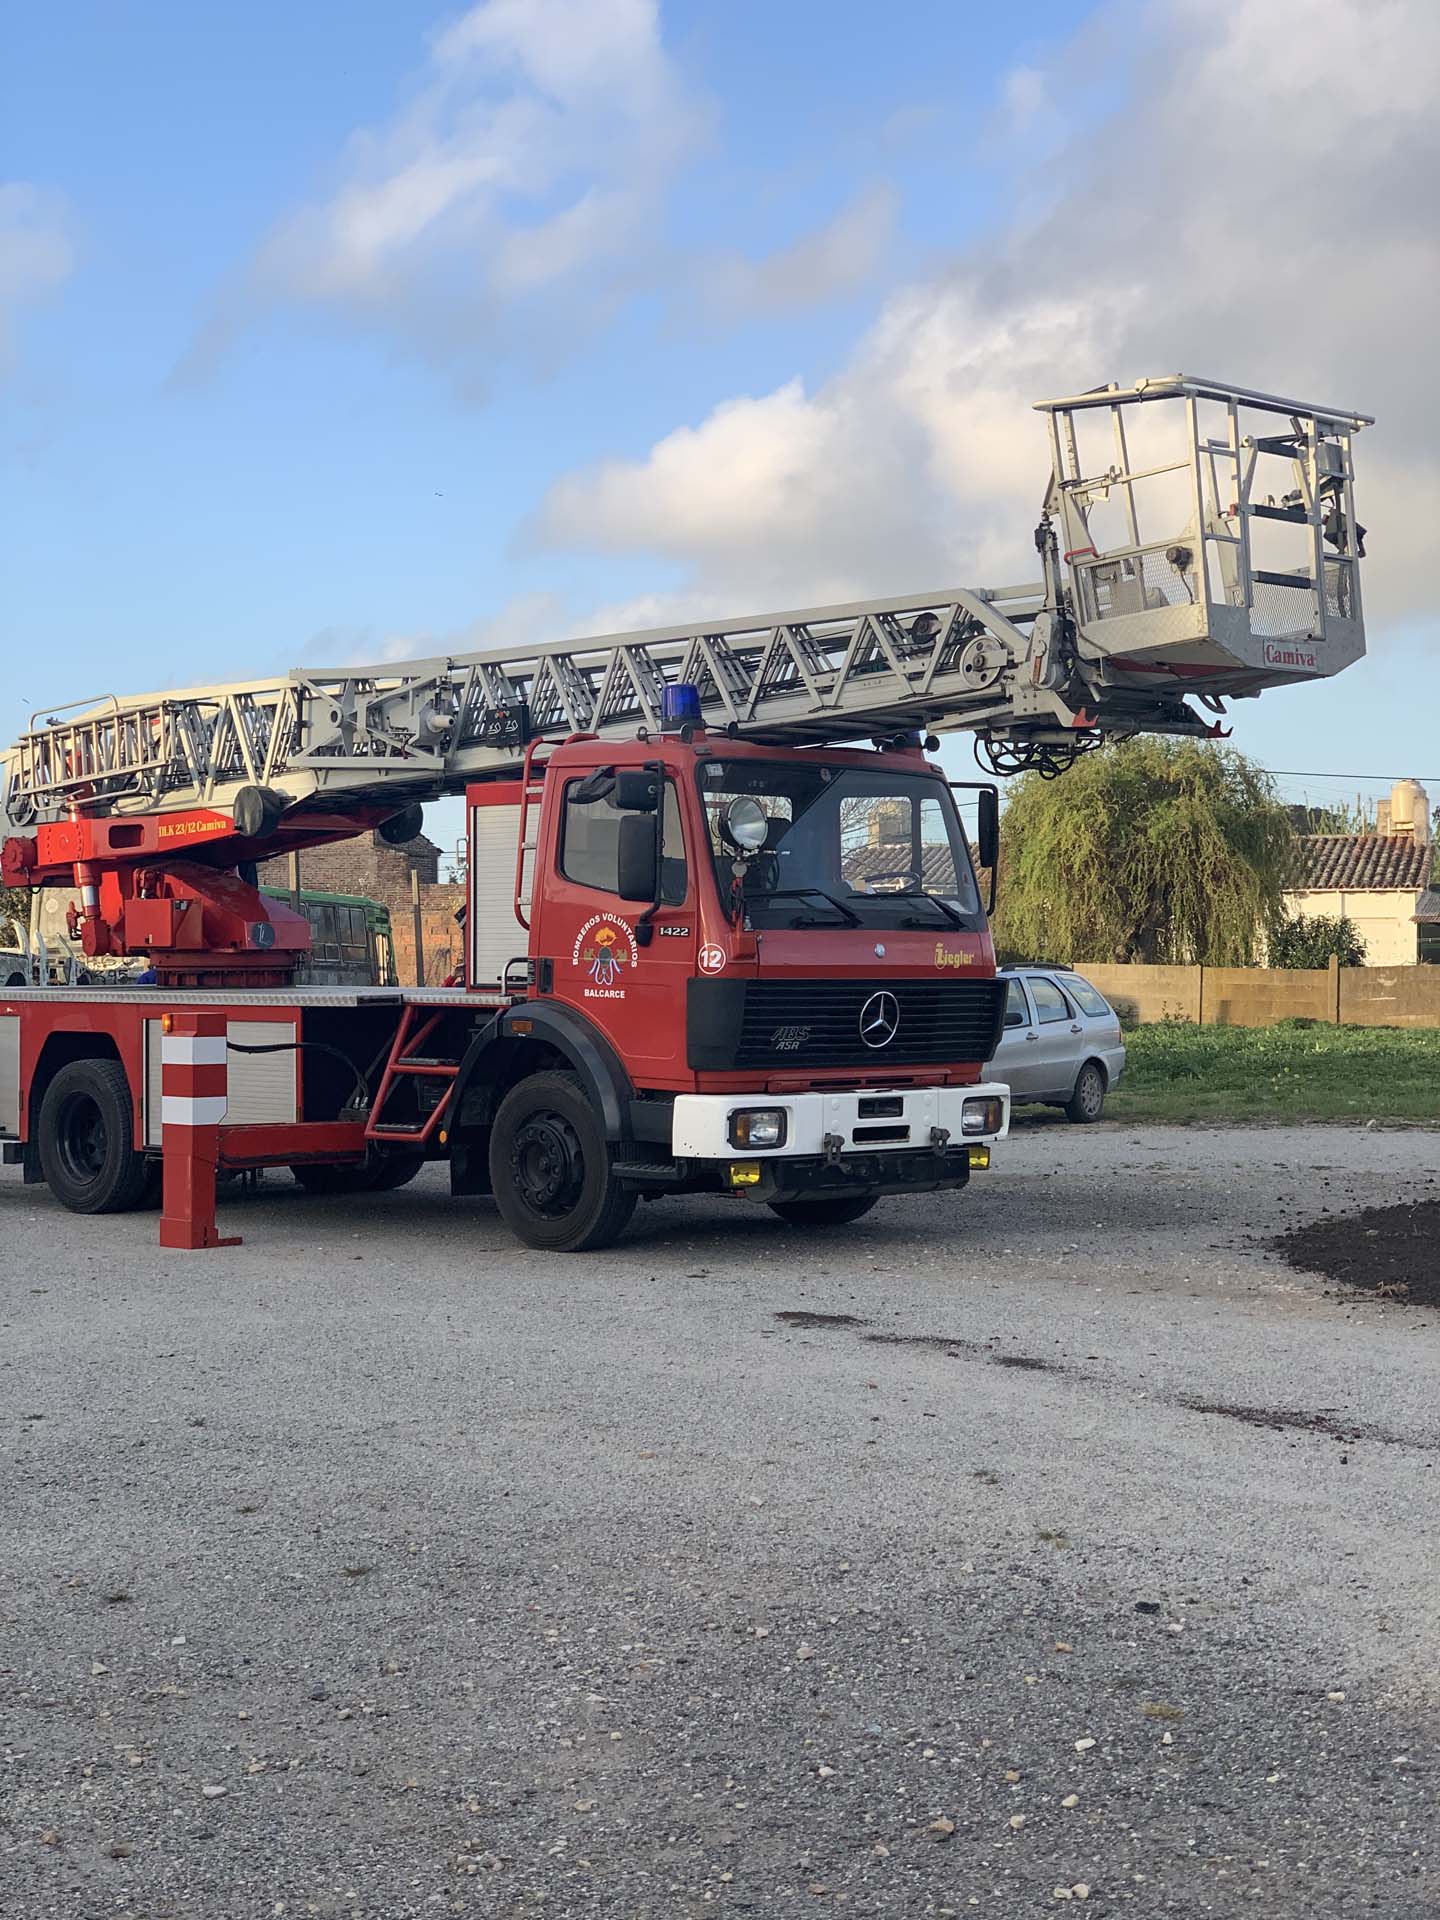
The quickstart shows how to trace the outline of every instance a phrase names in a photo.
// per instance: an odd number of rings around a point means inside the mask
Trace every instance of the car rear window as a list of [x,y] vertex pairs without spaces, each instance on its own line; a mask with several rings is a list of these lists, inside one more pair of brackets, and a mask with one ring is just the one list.
[[1077,975],[1067,975],[1064,980],[1065,987],[1084,1012],[1093,1016],[1109,1016],[1113,1011],[1102,995],[1087,981]]

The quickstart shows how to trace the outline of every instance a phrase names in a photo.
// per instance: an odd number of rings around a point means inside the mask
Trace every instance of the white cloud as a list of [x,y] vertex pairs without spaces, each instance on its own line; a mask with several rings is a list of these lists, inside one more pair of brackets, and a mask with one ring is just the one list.
[[[1440,292],[1440,243],[1427,201],[1440,173],[1440,118],[1433,110],[1433,77],[1440,68],[1440,10],[1429,0],[1242,0],[1218,12],[1202,0],[1164,0],[1083,30],[1087,85],[1110,47],[1126,50],[1125,100],[1045,157],[1045,204],[932,278],[897,291],[841,373],[814,389],[795,378],[771,393],[736,397],[658,440],[642,458],[610,461],[560,480],[539,509],[531,537],[557,545],[656,554],[684,568],[695,605],[743,607],[972,581],[1000,585],[1034,571],[1029,539],[1049,463],[1033,400],[1119,378],[1183,370],[1376,413],[1381,423],[1357,442],[1359,510],[1371,530],[1367,591],[1372,618],[1430,606],[1429,556],[1440,500],[1435,463],[1440,404],[1430,341]],[[1020,87],[1023,99],[1063,98],[1073,49],[1060,48],[1048,72]],[[1021,172],[1008,183],[1023,206],[1036,184]]]
[[667,235],[666,213],[673,184],[709,139],[713,114],[664,46],[657,0],[481,0],[428,43],[424,67],[408,101],[388,122],[353,135],[330,190],[280,221],[221,300],[179,372],[203,371],[257,315],[278,305],[312,306],[373,330],[478,389],[508,355],[545,363],[588,335],[641,287],[673,292],[694,271],[717,280],[715,307],[732,319],[830,298],[873,270],[889,229],[889,199],[879,187],[861,195],[822,231],[759,263],[737,254],[698,267]]
[[73,261],[65,200],[60,195],[26,182],[0,182],[0,372],[9,361],[19,310],[60,284],[70,273]]
[[429,631],[386,633],[369,626],[329,626],[314,633],[303,650],[303,663],[313,670],[369,666],[379,667],[470,652],[525,649],[565,638],[576,631],[573,611],[562,597],[541,590],[514,595],[494,614],[480,618],[455,631],[437,633]]
[[1003,111],[1013,130],[1024,131],[1050,103],[1050,89],[1045,72],[1024,64],[1015,67],[1006,76],[1001,90]]
[[735,251],[703,257],[686,271],[684,292],[678,303],[689,315],[710,325],[791,311],[848,294],[872,281],[890,244],[897,212],[897,195],[886,186],[876,184],[857,194],[821,227],[757,260]]
[[201,371],[260,313],[278,304],[311,305],[382,333],[402,349],[454,370],[474,386],[504,353],[546,352],[557,328],[582,332],[624,295],[640,262],[654,255],[667,184],[705,137],[709,112],[691,93],[661,43],[657,0],[481,0],[430,41],[423,70],[408,102],[385,124],[355,133],[339,163],[334,188],[280,221],[221,300],[179,372]]

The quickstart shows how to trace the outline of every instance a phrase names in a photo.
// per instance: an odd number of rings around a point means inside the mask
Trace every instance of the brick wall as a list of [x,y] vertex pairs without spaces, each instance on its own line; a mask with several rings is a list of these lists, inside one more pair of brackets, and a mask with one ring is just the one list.
[[[452,917],[464,898],[464,887],[438,882],[439,849],[423,834],[395,849],[370,834],[304,851],[300,856],[301,889],[353,894],[375,899],[388,907],[391,919],[398,979],[404,985],[416,984],[411,881],[412,868],[421,882],[422,935],[425,957],[422,984],[440,984],[458,960],[462,949],[461,931]],[[290,885],[288,857],[282,856],[259,866],[260,886],[285,890]]]
[[[399,848],[388,847],[372,833],[308,850],[300,854],[301,888],[363,895],[383,901],[394,914],[402,901],[408,909],[410,897],[410,873],[413,866],[423,886],[438,882],[439,849],[423,834]],[[285,888],[289,885],[288,857],[282,856],[261,864],[259,870],[261,886]]]
[[[418,984],[440,985],[463,955],[463,932],[454,917],[456,909],[464,902],[465,887],[458,884],[437,884],[421,888],[421,911],[424,969]],[[392,908],[392,928],[394,939],[397,975],[401,985],[417,984],[414,956],[413,916],[408,893],[403,908]]]

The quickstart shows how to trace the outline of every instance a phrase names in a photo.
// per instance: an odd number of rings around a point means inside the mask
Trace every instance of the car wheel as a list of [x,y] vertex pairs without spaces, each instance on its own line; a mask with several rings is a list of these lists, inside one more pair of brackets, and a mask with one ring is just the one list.
[[637,1194],[614,1179],[613,1157],[594,1108],[575,1074],[548,1071],[521,1081],[504,1097],[490,1133],[489,1163],[492,1189],[501,1218],[523,1244],[546,1251],[588,1251],[609,1245],[620,1235],[635,1209]]
[[767,1203],[772,1211],[787,1224],[804,1227],[830,1227],[848,1224],[864,1216],[876,1205],[877,1196],[836,1196],[799,1201]]
[[1088,1124],[1099,1120],[1102,1116],[1106,1093],[1106,1080],[1103,1070],[1096,1062],[1090,1061],[1083,1066],[1077,1078],[1073,1094],[1064,1109],[1070,1121],[1079,1124]]

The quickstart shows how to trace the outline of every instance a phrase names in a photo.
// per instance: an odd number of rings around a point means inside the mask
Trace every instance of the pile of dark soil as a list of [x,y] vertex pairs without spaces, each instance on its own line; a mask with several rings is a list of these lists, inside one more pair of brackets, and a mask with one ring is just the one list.
[[1440,1200],[1424,1200],[1323,1219],[1279,1236],[1269,1244],[1293,1267],[1324,1276],[1352,1288],[1422,1306],[1440,1306]]

